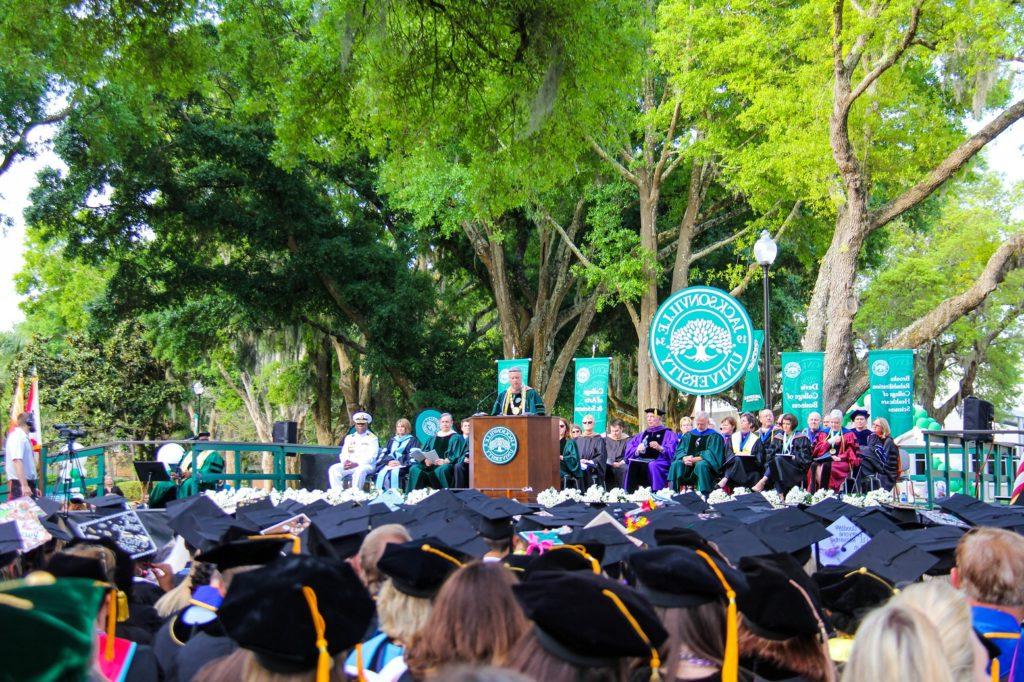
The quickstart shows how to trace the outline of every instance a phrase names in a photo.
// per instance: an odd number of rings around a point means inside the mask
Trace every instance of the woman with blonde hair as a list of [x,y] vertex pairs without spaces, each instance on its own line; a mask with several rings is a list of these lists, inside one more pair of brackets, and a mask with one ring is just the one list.
[[866,445],[863,449],[861,463],[858,477],[860,490],[869,490],[873,488],[891,489],[895,486],[901,466],[899,449],[892,437],[889,423],[885,418],[877,417],[872,421],[872,432],[867,436]]
[[397,419],[394,434],[381,449],[375,464],[374,474],[376,487],[380,490],[395,488],[401,490],[404,486],[404,481],[400,480],[407,471],[411,463],[410,453],[412,449],[422,447],[414,433],[411,422],[405,418]]
[[929,619],[917,609],[901,604],[891,603],[870,613],[861,623],[850,658],[843,671],[842,682],[878,682],[882,680],[902,680],[906,682],[951,682],[955,679],[944,658],[935,654],[942,650],[943,644],[937,630]]

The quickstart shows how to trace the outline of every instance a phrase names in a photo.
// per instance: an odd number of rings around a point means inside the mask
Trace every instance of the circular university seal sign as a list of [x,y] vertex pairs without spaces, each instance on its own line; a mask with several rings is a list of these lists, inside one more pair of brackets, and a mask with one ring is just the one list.
[[888,375],[890,368],[889,363],[885,360],[876,360],[871,364],[872,373],[877,376],[883,377]]
[[578,369],[576,373],[576,381],[580,383],[586,383],[590,381],[591,375],[590,371],[587,367],[583,367]]
[[670,384],[685,394],[710,395],[726,390],[743,377],[756,351],[751,320],[742,305],[734,297],[714,287],[696,286],[677,291],[661,304],[652,321],[649,336],[649,354],[660,375]]
[[482,440],[482,449],[484,457],[489,461],[495,464],[501,465],[509,463],[517,455],[518,444],[516,436],[510,429],[502,426],[495,426],[486,432]]
[[436,434],[439,429],[439,419],[442,413],[438,410],[434,409],[425,409],[418,414],[415,420],[414,428],[415,434],[421,443],[425,443],[426,439]]

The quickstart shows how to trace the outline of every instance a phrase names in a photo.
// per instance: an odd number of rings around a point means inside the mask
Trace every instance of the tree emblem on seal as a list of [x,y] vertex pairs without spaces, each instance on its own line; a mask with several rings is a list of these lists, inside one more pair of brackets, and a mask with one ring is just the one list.
[[[734,346],[731,336],[728,330],[716,324],[711,319],[696,319],[688,322],[681,328],[675,331],[672,335],[669,348],[674,353],[701,363],[708,362],[717,356],[730,353]],[[686,352],[690,350],[694,351],[689,356]]]

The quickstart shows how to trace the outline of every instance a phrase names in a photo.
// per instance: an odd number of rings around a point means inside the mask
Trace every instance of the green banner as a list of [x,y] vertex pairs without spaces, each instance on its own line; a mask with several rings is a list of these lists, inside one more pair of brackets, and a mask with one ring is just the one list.
[[742,407],[741,411],[755,413],[765,407],[760,368],[760,363],[764,338],[764,330],[754,330],[753,334],[755,351],[744,378]]
[[881,417],[888,420],[894,438],[912,429],[914,425],[914,356],[912,350],[870,350],[868,356],[872,418]]
[[604,434],[606,430],[610,358],[575,358],[575,385],[573,422],[582,425],[583,416],[592,416],[595,422],[594,427],[595,432]]
[[794,414],[798,420],[798,428],[805,428],[806,418],[811,412],[823,413],[823,374],[824,352],[783,352],[781,356],[782,370],[783,411]]
[[518,359],[497,360],[498,376],[498,395],[502,395],[509,387],[508,374],[508,370],[514,367],[521,369],[523,374],[523,383],[529,385],[530,358],[522,358]]

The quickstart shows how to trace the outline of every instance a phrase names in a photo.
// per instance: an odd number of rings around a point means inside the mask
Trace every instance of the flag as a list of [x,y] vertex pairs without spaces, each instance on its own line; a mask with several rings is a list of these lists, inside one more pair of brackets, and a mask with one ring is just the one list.
[[1024,456],[1022,456],[1017,468],[1015,478],[1012,489],[1010,504],[1017,505],[1024,505]]
[[32,415],[33,419],[33,424],[29,435],[33,450],[38,453],[41,449],[42,439],[41,435],[42,429],[40,413],[38,386],[38,378],[33,376],[30,381],[28,396],[25,401],[24,410]]
[[23,412],[25,407],[24,394],[24,377],[19,377],[15,390],[11,407],[8,434],[17,427],[17,417]]

